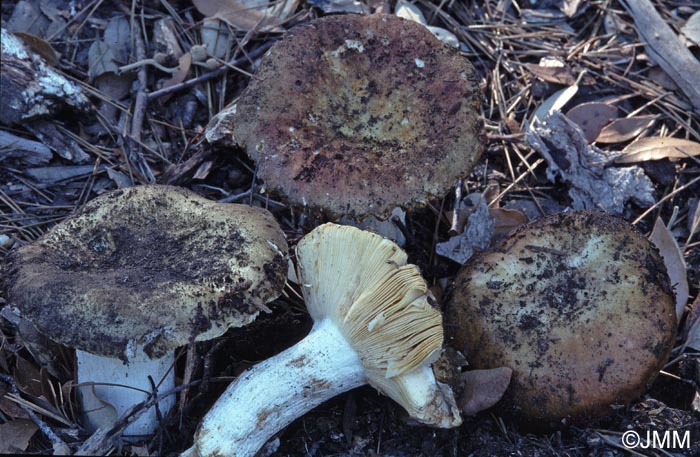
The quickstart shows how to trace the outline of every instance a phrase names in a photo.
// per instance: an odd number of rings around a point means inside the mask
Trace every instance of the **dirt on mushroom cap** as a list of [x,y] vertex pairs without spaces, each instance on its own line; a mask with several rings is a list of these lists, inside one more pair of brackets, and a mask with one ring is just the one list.
[[256,317],[265,303],[279,296],[286,278],[286,242],[279,226],[267,211],[247,206],[212,202],[184,189],[167,186],[140,186],[112,192],[90,201],[75,215],[56,226],[37,241],[15,250],[9,257],[9,273],[6,282],[8,303],[14,306],[42,332],[57,342],[101,355],[123,357],[132,344],[143,344],[146,353],[154,359],[190,341],[213,338],[231,327],[246,325]]
[[396,205],[410,208],[424,203],[430,197],[442,195],[470,170],[482,152],[478,111],[479,98],[473,68],[466,59],[440,42],[423,26],[397,17],[379,14],[367,16],[346,14],[326,17],[297,27],[270,49],[237,105],[234,127],[236,140],[258,164],[258,173],[270,187],[285,195],[294,203],[319,208],[332,215],[346,214],[357,217],[369,214],[385,218]]
[[474,368],[510,367],[514,370],[510,387],[502,404],[518,417],[536,421],[542,425],[554,425],[564,418],[575,420],[594,417],[608,412],[612,403],[627,403],[642,393],[664,363],[674,343],[676,323],[673,298],[663,263],[656,249],[627,223],[621,219],[599,213],[584,212],[559,214],[524,226],[506,240],[496,249],[479,257],[460,272],[448,305],[449,339],[465,353]]

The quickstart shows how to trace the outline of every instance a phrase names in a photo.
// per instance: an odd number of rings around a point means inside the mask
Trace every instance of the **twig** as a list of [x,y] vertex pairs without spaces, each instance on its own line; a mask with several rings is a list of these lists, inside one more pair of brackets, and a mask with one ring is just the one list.
[[83,443],[83,445],[76,451],[75,455],[81,456],[86,455],[103,455],[111,447],[113,442],[118,438],[123,431],[131,422],[135,421],[164,398],[190,388],[195,385],[200,383],[200,381],[195,381],[188,384],[179,386],[160,394],[152,391],[147,399],[134,405],[125,411],[111,426],[99,429]]
[[[146,111],[148,103],[148,98],[146,94],[147,80],[147,66],[140,66],[138,73],[138,88],[132,114],[130,134],[127,138],[127,142],[129,151],[129,160],[136,165],[138,170],[149,183],[155,183],[155,178],[147,162],[143,156],[141,148],[141,136],[143,125],[144,114]],[[146,59],[145,45],[143,39],[142,30],[135,19],[132,10],[132,24],[133,30],[132,34],[133,38],[137,61],[142,61]]]
[[[70,448],[46,423],[42,421],[34,411],[21,403],[17,403],[20,408],[24,411],[47,438],[52,442],[54,455],[70,455]],[[0,374],[0,380],[8,385],[12,394],[19,398],[20,394],[13,378],[6,375]]]
[[461,206],[462,192],[462,184],[461,180],[458,180],[455,185],[455,199],[453,212],[451,226],[448,233],[452,236],[459,234],[459,218]]
[[246,62],[263,54],[271,47],[275,41],[271,40],[243,56],[231,61],[226,65],[204,74],[200,76],[166,88],[155,91],[147,95],[148,101],[176,92],[187,89],[203,82],[216,78],[230,70],[233,67],[239,66]]

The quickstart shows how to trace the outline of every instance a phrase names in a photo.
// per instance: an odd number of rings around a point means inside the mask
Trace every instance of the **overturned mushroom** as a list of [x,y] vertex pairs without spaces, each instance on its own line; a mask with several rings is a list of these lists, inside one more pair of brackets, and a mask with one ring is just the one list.
[[296,249],[299,277],[308,309],[315,322],[311,332],[298,344],[244,372],[226,391],[204,418],[196,434],[194,446],[183,454],[187,456],[253,456],[268,439],[296,418],[337,394],[368,383],[398,402],[417,421],[430,425],[447,428],[459,425],[461,420],[450,388],[436,381],[431,366],[441,351],[443,336],[441,314],[431,306],[429,291],[417,268],[406,264],[406,254],[393,243],[379,236],[353,227],[325,224],[314,230],[300,241]]
[[[115,407],[118,416],[146,398],[146,393],[152,391],[149,375],[163,393],[174,386],[174,349],[192,342],[214,338],[230,328],[248,324],[282,291],[287,269],[285,237],[272,216],[264,210],[241,205],[214,203],[186,190],[167,186],[142,186],[111,192],[89,202],[75,215],[59,224],[38,240],[11,252],[6,298],[9,304],[50,338],[64,345],[77,348],[78,380],[88,390],[94,385],[94,396]],[[127,435],[152,433],[156,425],[155,411],[151,409],[126,429]],[[90,429],[108,425],[99,421],[98,415],[87,412],[85,420]],[[164,415],[174,402],[174,396],[160,400],[159,407]],[[84,409],[91,404],[92,393],[81,389]]]
[[270,49],[262,61],[259,70],[239,99],[234,116],[234,138],[257,163],[259,175],[268,187],[286,196],[293,204],[319,209],[335,218],[345,215],[359,220],[369,215],[384,219],[398,206],[409,209],[422,205],[430,198],[442,196],[459,179],[467,175],[482,152],[478,111],[479,98],[473,66],[456,51],[444,45],[420,24],[393,16],[379,14],[366,16],[347,14],[325,17],[296,27]]
[[608,413],[611,405],[627,403],[642,393],[664,364],[674,343],[676,324],[673,298],[664,265],[656,248],[622,219],[595,212],[573,212],[548,217],[523,226],[492,251],[475,259],[459,273],[446,313],[450,339],[455,347],[463,351],[474,368],[508,367],[513,370],[511,384],[501,404],[516,416],[536,425],[556,425],[566,421],[588,419]]

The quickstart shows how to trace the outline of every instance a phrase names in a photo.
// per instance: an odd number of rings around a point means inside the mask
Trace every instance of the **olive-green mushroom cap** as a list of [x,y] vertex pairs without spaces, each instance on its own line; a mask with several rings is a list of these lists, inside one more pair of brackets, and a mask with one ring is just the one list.
[[287,273],[287,246],[284,235],[271,214],[262,209],[242,205],[217,203],[203,198],[188,190],[168,186],[155,185],[134,187],[107,193],[89,202],[74,215],[57,225],[36,241],[13,251],[9,257],[9,274],[5,282],[7,301],[48,337],[62,344],[100,355],[125,358],[140,345],[151,358],[158,358],[181,345],[218,336],[228,329],[250,323],[269,302],[280,295]]
[[234,122],[234,138],[257,163],[258,173],[268,187],[286,196],[294,204],[319,209],[333,216],[347,215],[360,218],[369,215],[385,219],[396,205],[409,209],[422,205],[431,198],[444,195],[457,180],[467,175],[483,150],[480,132],[482,124],[478,116],[479,96],[474,69],[464,56],[442,43],[420,24],[393,16],[379,14],[366,16],[346,14],[325,17],[294,28],[265,55],[256,74],[238,101]]
[[513,371],[511,383],[501,405],[519,418],[544,426],[560,424],[562,420],[587,420],[611,412],[610,405],[627,403],[641,394],[663,366],[674,343],[676,324],[673,296],[664,264],[656,248],[629,224],[620,218],[593,212],[572,212],[548,217],[523,226],[494,249],[471,262],[457,276],[446,314],[449,341],[463,351],[474,368],[510,367]]

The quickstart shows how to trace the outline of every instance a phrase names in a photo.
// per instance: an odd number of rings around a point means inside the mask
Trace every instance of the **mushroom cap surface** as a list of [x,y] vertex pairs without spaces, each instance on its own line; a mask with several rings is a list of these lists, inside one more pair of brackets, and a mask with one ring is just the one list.
[[292,203],[319,209],[333,216],[347,215],[359,218],[369,214],[385,219],[397,205],[409,209],[420,205],[432,197],[442,196],[457,180],[466,176],[483,150],[480,134],[482,124],[478,114],[479,98],[474,69],[464,57],[438,40],[422,25],[395,16],[345,14],[325,17],[294,28],[265,55],[256,74],[238,101],[234,122],[234,137],[258,166],[258,174],[269,187],[288,197]]
[[9,273],[6,283],[8,303],[15,307],[43,333],[59,343],[104,356],[126,358],[140,345],[150,358],[158,358],[181,345],[218,336],[231,327],[243,326],[254,320],[266,303],[279,296],[286,280],[287,264],[287,245],[283,233],[270,213],[262,209],[242,205],[217,203],[203,198],[188,190],[169,186],[154,185],[133,187],[110,192],[89,202],[72,216],[57,225],[37,240],[12,252],[9,257]]
[[623,219],[595,212],[571,212],[548,217],[521,227],[491,252],[485,253],[467,265],[458,275],[447,307],[448,337],[456,348],[463,351],[474,368],[510,367],[513,371],[511,383],[501,405],[519,418],[547,426],[554,426],[563,419],[576,420],[590,419],[611,412],[610,405],[629,402],[642,393],[665,363],[675,339],[676,319],[673,296],[664,264],[656,248]]

